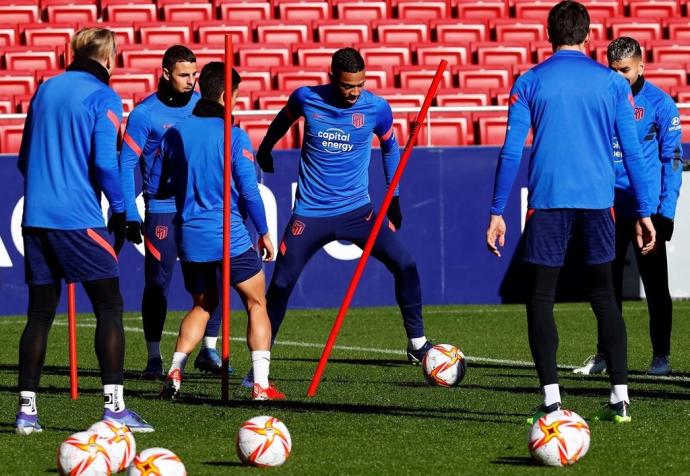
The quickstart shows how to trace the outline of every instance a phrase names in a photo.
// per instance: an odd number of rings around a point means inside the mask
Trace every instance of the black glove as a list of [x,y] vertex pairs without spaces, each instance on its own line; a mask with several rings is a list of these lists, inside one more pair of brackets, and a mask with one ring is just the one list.
[[115,241],[114,246],[115,253],[118,255],[124,243],[127,231],[126,214],[124,211],[119,213],[113,213],[108,221],[107,229],[112,234],[114,234]]
[[651,218],[656,231],[657,241],[670,241],[673,234],[674,228],[674,220],[659,214],[653,214]]
[[402,217],[399,200],[399,196],[394,196],[391,201],[390,205],[387,212],[387,216],[389,220],[396,230],[401,229],[402,221]]
[[267,173],[273,173],[274,169],[272,153],[271,148],[263,145],[263,142],[259,147],[259,148],[256,154],[256,158],[261,170]]
[[130,243],[138,244],[142,243],[142,231],[141,229],[142,225],[140,221],[127,221],[126,224],[127,229],[126,233],[126,237],[127,241],[132,242]]

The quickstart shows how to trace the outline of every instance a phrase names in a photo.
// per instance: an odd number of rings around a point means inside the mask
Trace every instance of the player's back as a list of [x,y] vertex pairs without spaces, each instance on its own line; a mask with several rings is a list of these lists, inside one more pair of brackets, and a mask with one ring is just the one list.
[[[68,71],[45,82],[38,89],[32,101],[30,113],[26,124],[20,160],[25,166],[25,193],[30,197],[25,205],[24,226],[29,226],[62,229],[76,229],[103,226],[99,189],[93,168],[95,152],[94,133],[97,117],[105,115],[116,133],[119,129],[121,113],[121,101],[115,92],[93,74],[82,71]],[[113,140],[112,154],[115,158],[115,144]]]

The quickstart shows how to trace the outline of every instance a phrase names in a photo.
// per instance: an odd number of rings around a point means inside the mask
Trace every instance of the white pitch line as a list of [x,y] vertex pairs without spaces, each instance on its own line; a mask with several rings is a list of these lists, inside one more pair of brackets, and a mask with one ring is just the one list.
[[[470,362],[504,365],[510,365],[528,368],[534,368],[534,363],[529,361],[490,358],[477,356],[473,356],[465,355],[466,359]],[[403,356],[406,352],[402,350],[368,347],[348,346],[336,345],[332,348],[338,350],[371,353],[390,355]],[[672,376],[660,376],[638,375],[633,378],[654,381],[663,381],[690,382],[690,378],[686,377]],[[276,344],[294,347],[313,348],[324,348],[323,344],[294,341],[287,341],[277,340]],[[130,332],[143,333],[143,329],[139,328],[125,326],[124,330]],[[571,370],[578,367],[571,365],[559,365],[558,368],[564,370]],[[96,324],[78,324],[77,327],[86,328],[95,328]],[[178,332],[168,331],[163,331],[163,335],[178,336]],[[230,341],[246,341],[245,337],[230,337]],[[55,322],[56,325],[66,326],[67,322]]]

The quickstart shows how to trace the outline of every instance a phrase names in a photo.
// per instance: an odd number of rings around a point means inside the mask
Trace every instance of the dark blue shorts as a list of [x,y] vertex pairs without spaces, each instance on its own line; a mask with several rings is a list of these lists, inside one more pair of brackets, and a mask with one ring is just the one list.
[[28,284],[37,285],[51,284],[62,279],[69,283],[114,278],[119,277],[117,257],[109,241],[109,236],[106,228],[95,228],[76,230],[58,230],[38,228],[23,228],[25,271],[25,279]]
[[[182,262],[182,270],[184,279],[185,289],[192,294],[201,294],[217,288],[222,275],[222,261],[213,261],[209,262]],[[262,263],[256,251],[252,247],[249,250],[235,257],[231,257],[231,285],[235,286],[253,277],[262,271]]]
[[572,237],[578,235],[583,247],[582,253],[584,264],[590,266],[610,262],[615,258],[615,217],[612,208],[596,210],[576,209],[532,209],[528,211],[524,234],[525,253],[523,259],[527,262],[540,265],[556,267],[563,266],[567,248]]

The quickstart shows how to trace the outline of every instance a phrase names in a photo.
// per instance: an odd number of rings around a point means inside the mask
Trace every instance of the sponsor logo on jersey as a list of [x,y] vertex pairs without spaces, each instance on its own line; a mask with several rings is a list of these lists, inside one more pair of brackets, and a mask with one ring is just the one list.
[[291,228],[291,232],[293,236],[300,236],[303,232],[306,227],[304,223],[299,220],[295,220]]
[[361,113],[353,113],[352,116],[352,123],[355,128],[360,128],[364,125],[365,119],[365,115]]
[[681,130],[681,122],[680,117],[676,116],[671,120],[671,125],[668,130],[671,131],[677,131]]
[[158,240],[164,240],[168,235],[168,227],[164,225],[157,225],[155,229],[155,235]]
[[621,150],[619,141],[616,139],[614,139],[613,146],[613,154],[614,162],[618,162],[622,161],[623,155],[622,151]]
[[645,112],[645,111],[644,107],[639,106],[635,106],[634,111],[634,116],[636,121],[639,121],[643,119]]
[[316,135],[322,140],[321,144],[325,152],[333,154],[337,154],[343,152],[351,152],[355,145],[350,143],[350,134],[336,128],[330,128],[324,131],[318,131]]

